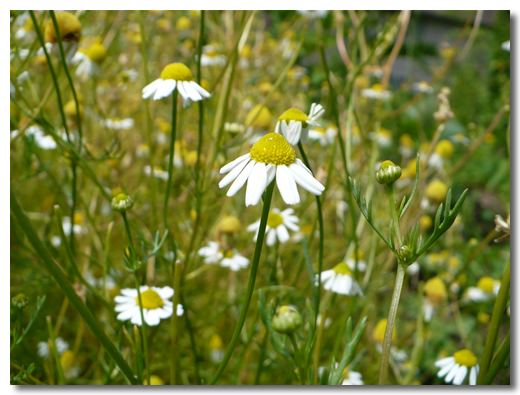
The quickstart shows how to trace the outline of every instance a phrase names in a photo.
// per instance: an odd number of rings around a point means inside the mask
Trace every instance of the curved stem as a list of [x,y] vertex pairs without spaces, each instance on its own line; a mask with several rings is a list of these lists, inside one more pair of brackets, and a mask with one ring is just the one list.
[[[393,183],[389,183],[391,184],[387,184],[387,189],[392,218],[393,222],[394,231],[397,237],[399,246],[395,249],[398,251],[403,246],[402,241],[403,241],[400,230],[399,225],[399,218],[397,212],[393,190]],[[393,244],[393,240],[389,241]]]
[[498,333],[509,295],[510,285],[510,259],[503,274],[503,275],[500,289],[497,298],[495,302],[483,353],[481,359],[479,377],[478,375],[477,385],[483,384],[492,359]]
[[261,254],[270,206],[275,184],[275,180],[273,180],[266,190],[264,197],[263,208],[255,250],[247,287],[245,300],[241,310],[239,318],[230,344],[227,349],[224,357],[217,371],[209,383],[210,385],[214,385],[218,381],[228,362],[233,352],[244,324],[248,308],[252,297]]
[[389,312],[387,322],[383,345],[381,362],[379,380],[379,385],[385,385],[388,373],[388,368],[391,344],[396,315],[400,297],[406,268],[404,263],[398,262],[398,268]]

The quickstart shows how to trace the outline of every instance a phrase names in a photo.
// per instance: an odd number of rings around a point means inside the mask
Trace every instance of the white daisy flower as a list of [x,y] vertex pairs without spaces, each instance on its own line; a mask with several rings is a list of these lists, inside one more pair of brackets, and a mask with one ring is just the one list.
[[58,248],[62,245],[62,242],[61,237],[57,236],[58,235],[53,235],[50,240],[53,247]]
[[324,114],[324,110],[321,105],[313,103],[310,112],[308,116],[298,109],[292,108],[284,112],[278,119],[275,129],[275,133],[281,133],[291,145],[297,145],[301,138],[302,143],[306,143],[309,132],[308,125],[317,126],[321,126],[315,121]]
[[224,66],[227,60],[226,56],[220,54],[216,51],[212,45],[207,45],[202,48],[203,53],[201,57],[201,66],[211,66],[215,65]]
[[232,123],[226,122],[224,125],[224,130],[229,133],[235,134],[240,133],[244,131],[244,125],[243,125],[239,123]]
[[[159,166],[154,166],[153,172],[153,176],[156,178],[163,179],[161,180],[167,181],[168,179],[168,172]],[[147,165],[143,168],[144,172],[147,176],[151,176],[152,175],[152,171],[151,166]]]
[[432,93],[433,92],[433,88],[425,81],[421,81],[412,84],[412,89],[416,92],[428,93]]
[[510,52],[510,40],[507,41],[501,44],[502,51],[503,50],[509,52]]
[[329,126],[326,130],[322,127],[317,127],[309,130],[308,135],[309,139],[319,141],[322,146],[330,145],[334,143],[338,130],[335,126]]
[[126,130],[131,129],[134,125],[134,120],[131,118],[121,119],[115,118],[117,119],[108,119],[104,121],[104,125],[108,128],[110,129],[121,130]]
[[[47,342],[39,342],[37,345],[38,350],[37,351],[38,355],[43,358],[48,358],[50,355],[50,340]],[[59,355],[63,354],[69,347],[69,344],[60,337],[59,337],[55,339],[55,343],[57,351]]]
[[344,376],[343,375],[343,380],[342,385],[364,385],[364,383],[362,379],[362,375],[358,372],[348,370]]
[[465,301],[480,302],[486,302],[490,300],[497,295],[500,288],[501,282],[490,277],[483,277],[479,279],[476,287],[469,287],[466,291],[464,297]]
[[[321,273],[321,282],[325,290],[331,291],[339,294],[348,295],[353,295],[357,294],[363,297],[363,293],[359,285],[355,279],[352,271],[347,263],[343,262],[335,266],[333,269],[325,271]],[[316,285],[318,285],[318,275],[316,275]]]
[[[273,246],[278,238],[280,243],[286,243],[290,238],[287,228],[298,233],[299,229],[299,226],[295,224],[299,222],[299,218],[293,215],[294,210],[290,208],[282,212],[278,209],[274,209],[269,212],[266,229],[266,244],[269,246]],[[260,226],[260,220],[259,220],[248,226],[247,230],[250,232],[256,232],[254,239],[256,242]]]
[[[144,320],[148,326],[157,326],[161,319],[169,318],[173,312],[173,304],[169,299],[174,295],[174,290],[168,286],[162,288],[154,287],[149,287],[144,285],[139,288],[140,289],[143,311]],[[132,324],[141,326],[142,322],[137,289],[126,288],[121,290],[121,295],[115,297],[116,306],[115,311],[119,313],[117,319],[123,321],[130,320]],[[177,305],[177,316],[183,315],[184,311],[182,305]]]
[[477,362],[477,358],[470,350],[465,349],[455,352],[453,356],[441,359],[435,362],[436,367],[441,368],[437,375],[440,378],[445,377],[444,381],[449,384],[452,383],[455,385],[461,385],[465,379],[470,369],[469,382],[470,385],[476,385],[477,378],[479,371],[479,366]]
[[142,90],[143,98],[146,99],[153,95],[153,100],[159,100],[169,96],[177,88],[179,94],[183,97],[185,105],[189,104],[190,100],[197,101],[210,97],[210,94],[193,80],[193,76],[188,67],[181,63],[173,63],[166,66],[161,73],[161,77],[148,85]]
[[211,264],[218,263],[224,256],[223,252],[222,252],[218,243],[211,240],[208,245],[204,247],[200,248],[198,252],[199,256],[203,257],[206,264]]
[[[62,219],[62,224],[64,233],[66,236],[70,236],[71,232],[73,231],[75,235],[79,235],[85,232],[84,231],[84,230],[75,217],[74,226],[72,226],[71,220],[69,216],[64,216]],[[79,214],[77,213],[76,212],[75,216]]]
[[[358,271],[363,272],[365,272],[367,266],[366,261],[363,260],[363,254],[361,250],[358,250],[358,255],[357,253],[358,259]],[[355,258],[356,256],[354,250],[346,261],[347,264],[352,271],[356,270],[355,269],[356,262]]]
[[86,279],[87,282],[94,287],[103,288],[106,281],[106,289],[111,290],[115,288],[117,284],[112,276],[108,273],[104,278],[102,271],[96,269],[100,268],[96,268],[87,272]]
[[220,266],[224,267],[228,267],[231,271],[238,271],[241,269],[246,268],[249,264],[249,259],[244,257],[238,253],[238,251],[234,249],[224,252],[224,258],[220,261]]
[[369,134],[369,136],[372,140],[376,139],[379,146],[382,147],[387,147],[391,146],[393,138],[392,132],[387,129],[383,128],[379,128],[375,133],[373,132]]
[[375,84],[370,88],[361,90],[361,95],[368,98],[375,99],[388,100],[391,96],[391,92],[383,89],[383,86],[380,84]]
[[27,128],[26,133],[28,135],[33,136],[35,142],[38,147],[45,150],[51,150],[57,148],[57,144],[52,136],[46,135],[44,134],[43,129],[39,126],[35,125]]
[[282,135],[275,133],[269,133],[254,144],[249,153],[240,157],[221,168],[220,174],[229,173],[219,182],[219,187],[222,188],[233,182],[227,193],[227,197],[235,195],[248,180],[245,200],[246,206],[258,204],[265,189],[276,177],[276,182],[281,195],[285,203],[290,205],[300,203],[300,198],[296,183],[313,194],[319,196],[325,189],[323,185],[316,180],[309,169],[297,158],[294,150]]
[[74,64],[78,64],[76,71],[76,76],[81,77],[85,81],[90,77],[92,77],[100,75],[101,69],[101,65],[105,60],[107,56],[107,50],[103,45],[98,43],[94,43],[84,52],[78,51],[72,58],[71,62]]

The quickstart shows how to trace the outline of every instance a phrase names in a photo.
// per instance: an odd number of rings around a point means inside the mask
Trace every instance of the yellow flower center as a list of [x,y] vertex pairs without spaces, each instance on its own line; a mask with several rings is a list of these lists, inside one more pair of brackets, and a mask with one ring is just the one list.
[[[68,12],[60,12],[55,14],[56,19],[62,41],[67,42],[74,41],[78,42],[81,37],[82,26],[78,19],[72,14]],[[48,19],[44,34],[45,38],[45,42],[56,43],[58,42],[55,27],[52,19]]]
[[300,227],[300,232],[304,234],[310,234],[312,230],[312,226],[310,225],[306,225],[301,228]]
[[177,20],[176,27],[179,30],[186,30],[190,28],[191,26],[191,20],[185,16],[182,16]]
[[345,367],[345,368],[342,373],[343,380],[348,380],[349,376],[349,372],[348,367]]
[[256,142],[250,150],[250,156],[254,161],[258,163],[273,164],[277,166],[281,165],[285,165],[287,166],[294,163],[296,159],[295,151],[287,141],[281,134],[273,133],[269,133]]
[[427,296],[433,304],[438,304],[446,297],[447,293],[446,287],[444,283],[440,277],[434,277],[426,282],[424,289]]
[[462,366],[471,367],[475,366],[477,363],[477,358],[471,351],[467,349],[464,349],[454,353],[455,362],[460,365]]
[[166,66],[163,70],[161,74],[161,79],[165,80],[172,79],[178,81],[193,81],[193,75],[188,67],[181,63],[173,63]]
[[407,134],[403,134],[400,138],[400,144],[407,148],[412,148],[414,147],[414,143],[411,137]]
[[83,221],[83,215],[80,213],[75,213],[74,216],[74,223],[77,224],[81,224]]
[[352,271],[348,265],[347,263],[343,262],[337,265],[332,269],[335,273],[345,275],[349,275],[347,276],[353,277],[353,275]]
[[269,212],[267,223],[267,225],[271,228],[276,228],[281,225],[283,224],[283,218],[280,214],[273,212]]
[[382,92],[383,90],[383,86],[380,84],[376,84],[372,85],[371,89],[378,92]]
[[[163,306],[164,305],[164,301],[163,300],[158,293],[151,289],[149,289],[141,293],[142,305],[143,309],[152,310],[157,309]],[[136,297],[136,304],[139,305],[139,299],[140,298]]]
[[229,259],[233,257],[234,254],[232,250],[227,250],[229,251],[225,252],[224,256]]
[[259,104],[252,108],[246,117],[245,124],[251,126],[265,129],[269,129],[270,125],[271,118],[271,114],[268,108]]
[[[358,260],[362,260],[364,256],[362,251],[361,250],[357,250],[357,258]],[[355,251],[352,251],[351,255],[350,253],[350,257],[353,261],[354,260],[356,259],[356,255]]]
[[314,131],[319,133],[321,134],[325,134],[325,129],[322,127],[317,127],[313,129]]
[[209,344],[209,348],[214,350],[217,349],[223,349],[223,342],[221,338],[218,334],[213,334],[210,340]]
[[91,45],[87,52],[87,54],[88,58],[94,62],[98,63],[102,63],[106,58],[107,54],[107,51],[105,47],[101,44],[96,43],[92,45]]
[[487,293],[492,293],[493,291],[494,286],[494,282],[493,278],[489,277],[483,277],[478,281],[477,286],[478,288]]
[[307,126],[306,121],[310,120],[309,119],[307,115],[301,111],[297,109],[293,108],[291,108],[287,110],[281,115],[277,118],[281,121],[287,121],[285,122],[294,121],[300,122],[303,124],[303,128]]
[[426,190],[426,194],[427,198],[435,202],[442,202],[446,197],[448,189],[446,185],[441,181],[433,181],[427,186]]
[[441,140],[437,145],[435,148],[435,152],[439,155],[444,158],[449,158],[453,155],[454,149],[454,147],[451,141],[447,140]]

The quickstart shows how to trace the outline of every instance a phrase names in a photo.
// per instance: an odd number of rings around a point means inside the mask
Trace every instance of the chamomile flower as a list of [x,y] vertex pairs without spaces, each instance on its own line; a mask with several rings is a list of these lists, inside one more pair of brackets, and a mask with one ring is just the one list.
[[[57,12],[55,15],[67,63],[69,63],[76,52],[78,47],[78,43],[81,38],[82,32],[82,26],[80,22],[72,13],[66,12]],[[46,49],[56,56],[60,56],[60,52],[58,42],[58,38],[52,18],[47,21],[44,33],[44,37],[46,45]]]
[[[357,252],[358,263],[357,261],[359,271],[363,272],[365,271],[367,266],[366,261],[363,260],[363,253],[360,249]],[[355,269],[356,261],[356,255],[354,251],[353,251],[350,256],[346,261],[347,264],[352,271],[356,270]]]
[[345,369],[346,371],[344,375],[343,376],[343,380],[342,385],[364,385],[364,382],[363,382],[361,373],[350,370]]
[[84,233],[87,231],[80,225],[83,221],[83,216],[79,213],[75,213],[74,216],[74,225],[72,226],[71,220],[69,216],[64,216],[62,220],[62,224],[64,233],[68,237],[73,231],[75,235],[79,235]]
[[447,295],[447,289],[445,284],[443,280],[439,277],[433,277],[426,282],[424,289],[426,295],[423,301],[423,313],[424,321],[430,322],[435,311],[439,306],[445,299]]
[[227,193],[227,196],[234,196],[248,180],[245,201],[246,207],[258,204],[265,189],[276,177],[276,182],[281,195],[286,204],[296,204],[300,202],[297,184],[313,194],[319,196],[325,188],[314,177],[309,169],[297,158],[294,150],[282,135],[275,133],[269,133],[254,144],[249,153],[242,156],[222,167],[220,171],[221,174],[229,173],[219,182],[219,187],[222,188],[233,182]]
[[72,64],[78,64],[76,71],[76,76],[81,77],[85,82],[88,77],[92,77],[100,75],[101,69],[101,65],[105,60],[107,56],[107,50],[103,45],[98,43],[94,43],[86,50],[84,52],[80,50],[76,53],[72,59]]
[[198,252],[199,256],[203,257],[206,264],[211,264],[218,263],[224,256],[223,252],[220,247],[218,243],[213,241],[210,241],[207,246],[200,248]]
[[[333,292],[344,295],[353,295],[357,294],[363,297],[363,293],[359,285],[355,279],[352,271],[348,264],[343,262],[335,266],[333,269],[325,271],[320,274],[322,283],[324,289]],[[316,275],[316,284],[318,284],[318,275]]]
[[291,145],[297,145],[301,138],[302,143],[306,143],[309,132],[308,125],[317,126],[321,126],[315,121],[325,112],[321,105],[313,103],[309,115],[307,115],[298,109],[292,108],[284,112],[278,119],[275,129],[275,133],[281,133]]
[[486,302],[490,300],[497,295],[501,285],[501,282],[490,277],[485,276],[479,279],[476,287],[469,287],[466,291],[464,298],[465,300],[475,302]]
[[166,66],[163,70],[159,79],[154,81],[148,85],[142,90],[143,98],[146,99],[153,95],[153,100],[159,100],[169,96],[176,89],[183,98],[185,105],[189,104],[190,100],[197,101],[210,97],[210,94],[193,80],[193,75],[188,67],[181,63],[173,63]]
[[399,139],[399,153],[405,158],[410,158],[414,156],[414,151],[415,145],[413,141],[413,140],[409,134],[403,134]]
[[210,354],[211,358],[214,363],[220,363],[222,360],[225,354],[222,338],[216,333],[211,336],[209,343]]
[[510,52],[510,40],[507,41],[501,44],[501,49],[505,51]]
[[231,249],[226,251],[216,242],[210,241],[207,246],[201,248],[198,252],[199,256],[203,257],[206,264],[220,264],[220,266],[229,268],[233,271],[238,271],[243,268],[246,268],[249,264],[249,259],[244,257],[238,253],[237,249]]
[[436,146],[434,151],[430,157],[428,161],[428,166],[438,169],[442,169],[444,166],[445,160],[449,159],[454,153],[454,148],[453,143],[449,140],[445,139],[440,141]]
[[[266,244],[269,246],[273,246],[278,238],[279,243],[286,243],[290,238],[287,228],[298,233],[300,227],[296,225],[299,221],[299,218],[293,215],[294,210],[290,208],[281,212],[277,209],[270,210],[268,217],[266,231]],[[247,230],[250,232],[256,232],[254,239],[256,242],[260,225],[260,220],[259,220],[248,226]]]
[[35,125],[30,127],[26,129],[26,134],[33,137],[35,142],[38,147],[44,150],[52,150],[57,148],[57,144],[52,136],[46,135],[44,134],[43,129],[39,126]]
[[412,84],[412,89],[417,92],[427,93],[431,93],[433,92],[433,88],[425,81],[421,81]]
[[108,119],[104,121],[104,125],[109,129],[122,130],[126,130],[131,129],[134,125],[134,121],[132,118],[128,118],[122,119],[114,118],[116,119]]
[[238,271],[244,268],[247,268],[249,264],[249,259],[244,257],[245,256],[240,255],[236,249],[225,251],[223,259],[220,262],[220,266],[228,268],[233,271]]
[[[174,295],[174,290],[168,286],[162,288],[154,287],[149,287],[144,285],[139,288],[141,296],[144,320],[147,325],[152,326],[158,325],[161,319],[169,318],[173,312],[173,304],[169,299]],[[142,325],[139,301],[137,289],[126,288],[121,290],[121,294],[115,297],[116,306],[115,311],[119,313],[117,319],[121,321],[125,321],[130,320],[132,324]],[[176,313],[180,317],[184,312],[182,305],[178,304]]]
[[326,128],[320,127],[316,127],[309,130],[308,135],[309,139],[319,141],[322,146],[330,145],[334,143],[338,130],[335,126],[330,126]]
[[468,370],[470,371],[469,380],[469,385],[476,385],[477,378],[479,371],[479,367],[477,358],[469,349],[464,349],[454,353],[452,357],[443,358],[435,362],[435,366],[441,369],[436,375],[440,378],[444,378],[444,381],[449,384],[452,383],[455,385],[461,385],[467,376]]
[[[46,342],[39,342],[37,345],[38,350],[37,351],[38,355],[42,358],[47,358],[50,356],[51,344],[50,340]],[[69,348],[69,344],[60,337],[59,337],[55,339],[55,341],[56,349],[59,355],[63,354]]]
[[[167,181],[168,179],[168,172],[163,169],[162,167],[158,166],[154,166],[153,171],[153,176],[156,178],[163,179],[161,180]],[[147,176],[151,176],[152,174],[152,170],[151,166],[147,165],[144,168],[144,172]]]
[[390,98],[391,96],[391,92],[383,89],[383,86],[380,84],[375,84],[370,88],[361,90],[361,96],[373,99],[386,100]]
[[226,56],[220,54],[216,51],[212,45],[207,45],[202,48],[203,52],[201,58],[201,66],[212,66],[216,65],[223,66],[225,65],[227,60]]

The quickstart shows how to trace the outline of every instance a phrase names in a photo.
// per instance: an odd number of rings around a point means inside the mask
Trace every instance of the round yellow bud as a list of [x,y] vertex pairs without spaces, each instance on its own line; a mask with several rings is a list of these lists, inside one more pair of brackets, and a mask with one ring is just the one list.
[[[59,12],[55,14],[55,15],[61,38],[63,42],[77,42],[80,40],[82,31],[82,26],[78,19],[72,14],[68,12]],[[58,42],[55,27],[52,19],[48,19],[44,34],[45,42],[54,44]]]
[[448,190],[446,184],[441,181],[436,180],[431,182],[427,187],[425,193],[427,198],[431,201],[439,203],[444,201],[446,197]]
[[439,155],[444,158],[449,158],[453,155],[454,151],[454,147],[452,142],[449,140],[441,140],[437,145],[435,148],[435,152]]
[[427,231],[432,227],[433,221],[431,217],[427,215],[423,215],[419,220],[420,228],[422,231]]
[[240,221],[237,217],[233,216],[226,216],[219,222],[218,227],[217,226],[218,231],[225,233],[235,233],[241,230],[241,225]]
[[257,128],[268,130],[270,129],[271,121],[271,113],[268,108],[261,104],[257,104],[253,109],[251,109],[246,118],[245,123],[247,125]]

